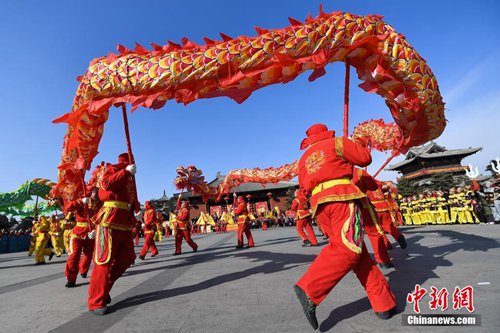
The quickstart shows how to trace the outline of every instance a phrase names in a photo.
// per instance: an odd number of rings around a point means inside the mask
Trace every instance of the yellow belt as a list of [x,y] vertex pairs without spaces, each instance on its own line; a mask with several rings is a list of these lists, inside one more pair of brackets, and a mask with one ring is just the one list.
[[380,201],[372,201],[372,204],[384,203],[387,201],[382,200]]
[[147,230],[143,232],[146,234],[154,233],[154,231],[152,230]]
[[353,184],[350,178],[341,178],[339,179],[335,179],[323,182],[315,186],[311,192],[313,196],[322,191],[335,186],[340,185],[348,185]]
[[76,226],[79,227],[86,227],[90,224],[87,222],[76,222]]
[[103,205],[103,207],[116,208],[127,210],[129,210],[131,206],[131,204],[125,202],[117,201],[105,201]]

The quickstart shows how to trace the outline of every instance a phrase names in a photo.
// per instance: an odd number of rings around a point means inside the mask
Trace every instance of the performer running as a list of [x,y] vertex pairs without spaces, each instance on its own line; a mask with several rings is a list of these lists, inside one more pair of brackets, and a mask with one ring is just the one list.
[[107,165],[100,184],[99,197],[103,202],[103,206],[96,215],[96,245],[94,256],[94,266],[91,276],[89,289],[88,308],[93,314],[102,315],[108,313],[107,304],[112,301],[109,294],[114,283],[127,269],[134,262],[135,258],[132,229],[136,222],[133,211],[139,212],[139,204],[136,200],[135,187],[133,176],[136,172],[136,164],[130,164],[128,154],[124,153],[118,157],[118,164],[112,165]]
[[51,248],[46,248],[48,242],[50,238],[49,232],[50,230],[50,224],[48,220],[47,220],[45,216],[41,216],[37,224],[36,236],[35,253],[35,261],[36,261],[35,265],[45,264],[45,256],[49,256],[49,261],[51,260],[54,254]]
[[[317,246],[318,244],[311,221],[311,211],[310,211],[307,198],[303,191],[297,190],[295,192],[295,197],[292,202],[291,209],[295,213],[296,225],[296,230],[303,242],[302,246]],[[305,228],[306,232],[303,232]]]
[[62,230],[60,222],[54,214],[50,218],[50,232],[49,232],[51,240],[52,245],[57,257],[61,257],[62,253],[63,253],[64,249],[63,230]]
[[145,239],[144,244],[139,256],[140,260],[144,260],[146,255],[151,247],[151,257],[157,256],[159,252],[155,244],[154,235],[155,237],[156,217],[156,213],[150,202],[151,201],[145,201],[145,207],[146,211],[145,211],[143,219],[144,219],[143,230]]
[[[374,206],[377,213],[377,217],[379,224],[387,233],[391,234],[393,238],[397,241],[402,249],[405,249],[407,245],[405,238],[394,224],[393,218],[391,217],[390,210],[390,206],[384,195],[382,191],[383,182],[377,181],[378,188],[376,190],[367,192],[369,198],[371,202]],[[390,249],[387,245],[386,247]]]
[[75,226],[74,214],[70,212],[70,213],[66,214],[66,217],[63,219],[62,223],[62,227],[64,231],[63,234],[65,251],[69,254],[71,240],[72,230]]
[[193,250],[193,252],[197,252],[198,246],[191,238],[189,227],[190,223],[190,215],[189,202],[186,200],[181,201],[180,193],[177,202],[177,206],[178,213],[176,219],[175,251],[174,255],[181,255],[182,240],[184,239]]
[[69,202],[63,209],[68,213],[73,212],[76,218],[76,224],[71,233],[70,244],[68,251],[69,256],[66,264],[65,273],[67,280],[66,287],[70,288],[76,286],[76,282],[78,271],[82,278],[86,278],[90,267],[94,250],[94,243],[95,229],[91,221],[93,216],[98,212],[102,205],[98,197],[98,189],[94,188],[90,190],[90,197],[84,197],[80,199]]
[[[371,242],[374,253],[375,261],[383,268],[393,268],[388,251],[384,241],[385,240],[384,233],[381,227],[379,226],[376,212],[368,197],[362,197],[360,201],[362,208],[363,227]],[[360,168],[354,168],[353,178],[353,182],[362,192],[366,194],[368,190],[376,190],[378,187],[376,180],[367,173],[367,172]]]
[[341,279],[351,270],[355,273],[366,292],[373,309],[379,318],[388,319],[395,313],[396,307],[395,298],[390,289],[387,281],[369,255],[363,242],[361,209],[359,199],[365,196],[352,182],[353,165],[366,166],[371,163],[371,157],[368,150],[346,138],[335,137],[335,131],[329,131],[325,124],[315,124],[306,131],[307,138],[302,141],[300,149],[307,149],[299,161],[299,186],[311,194],[310,200],[313,213],[330,236],[329,243],[320,253],[294,287],[295,292],[313,329],[317,329],[316,308]]
[[163,241],[164,233],[165,233],[163,225],[164,219],[163,215],[162,213],[158,211],[159,212],[155,212],[155,223],[156,227],[155,238],[155,242],[157,239],[160,243],[161,242]]
[[36,246],[36,242],[38,234],[37,228],[39,222],[35,220],[33,220],[33,223],[31,231],[31,237],[30,241],[29,250],[28,256],[32,256],[32,255],[35,250]]
[[[243,234],[245,234],[247,238],[248,243],[248,247],[254,247],[254,241],[251,233],[249,224],[250,220],[248,216],[248,211],[246,203],[243,196],[237,196],[237,206],[233,209],[233,214],[237,216],[238,229],[237,234],[237,244],[236,248],[243,248],[244,242],[243,238]],[[233,193],[234,198],[236,199],[236,193]]]

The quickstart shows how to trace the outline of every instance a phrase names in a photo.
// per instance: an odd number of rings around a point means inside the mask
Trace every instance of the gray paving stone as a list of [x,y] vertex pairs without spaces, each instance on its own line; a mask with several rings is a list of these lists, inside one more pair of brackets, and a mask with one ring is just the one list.
[[[201,251],[194,253],[184,244],[182,256],[173,256],[173,237],[159,244],[160,256],[136,262],[116,284],[111,293],[113,301],[110,307],[111,313],[103,317],[96,317],[87,312],[86,302],[89,279],[78,279],[76,288],[65,289],[64,267],[66,255],[43,266],[33,266],[34,259],[20,253],[0,254],[0,321],[3,332],[233,332],[312,332],[292,291],[292,286],[305,271],[322,247],[302,248],[294,228],[279,228],[266,231],[253,230],[256,248],[235,250],[235,233],[202,235],[194,237]],[[500,259],[500,225],[443,225],[445,226],[402,227],[408,241],[408,248],[404,251],[396,245],[391,254],[396,269],[383,269],[397,298],[399,314],[385,322],[375,317],[364,292],[354,274],[350,273],[344,278],[319,307],[317,311],[321,332],[500,332],[500,277],[498,270]],[[481,327],[415,327],[402,326],[402,315],[414,313],[412,304],[407,304],[406,295],[413,290],[417,282],[430,291],[431,286],[448,288],[450,307],[445,313],[454,314],[468,313],[464,310],[453,310],[451,295],[455,286],[473,285],[475,313],[481,315]],[[440,313],[429,309],[429,297],[420,303],[423,313]],[[490,285],[477,285],[481,282],[490,282]]]

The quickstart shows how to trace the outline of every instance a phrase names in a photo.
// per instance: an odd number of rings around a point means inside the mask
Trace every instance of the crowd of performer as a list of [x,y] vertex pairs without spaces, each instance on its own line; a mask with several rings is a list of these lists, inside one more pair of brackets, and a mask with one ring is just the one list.
[[[197,219],[190,216],[189,201],[178,198],[175,211],[167,217],[153,207],[150,201],[145,201],[145,211],[141,210],[135,194],[135,164],[130,162],[129,154],[120,154],[118,163],[108,165],[98,185],[88,184],[83,197],[67,202],[64,208],[65,217],[61,222],[54,216],[47,218],[42,216],[36,220],[31,231],[32,237],[29,255],[34,254],[37,266],[67,251],[68,255],[65,271],[68,289],[76,285],[78,275],[85,279],[93,261],[89,287],[88,309],[96,315],[105,315],[111,302],[110,292],[115,282],[138,259],[143,260],[160,255],[156,243],[172,235],[175,239],[175,255],[181,255],[184,241],[193,253],[198,251],[198,245],[192,238],[192,234],[208,232],[212,228],[217,233],[227,232],[228,224],[237,226],[236,249],[255,247],[255,242],[251,230],[252,224],[266,230],[272,225],[294,224],[302,246],[320,246],[313,227],[314,223],[328,242],[293,288],[313,329],[317,329],[316,308],[343,277],[352,269],[365,290],[376,315],[384,320],[392,317],[396,310],[395,298],[386,279],[379,269],[393,267],[388,251],[393,247],[387,236],[392,237],[402,249],[407,247],[406,239],[398,229],[400,224],[457,223],[478,223],[482,216],[475,211],[471,189],[452,188],[446,197],[443,192],[423,193],[413,197],[398,197],[397,190],[393,184],[376,180],[363,169],[371,160],[370,151],[346,138],[336,137],[325,125],[319,124],[309,128],[300,148],[306,150],[299,162],[299,188],[291,205],[294,218],[278,214],[252,214],[244,197],[234,194],[233,203],[222,216],[203,214]],[[365,234],[372,245],[373,259],[368,253],[363,239]],[[137,254],[134,249],[141,235],[145,238],[141,251]]]
[[492,212],[488,205],[482,203],[482,198],[478,191],[474,191],[472,186],[467,186],[463,187],[451,187],[447,194],[443,191],[427,192],[421,193],[417,195],[405,197],[401,197],[399,201],[399,207],[405,224],[410,225],[435,224],[472,223],[489,222],[494,220]]

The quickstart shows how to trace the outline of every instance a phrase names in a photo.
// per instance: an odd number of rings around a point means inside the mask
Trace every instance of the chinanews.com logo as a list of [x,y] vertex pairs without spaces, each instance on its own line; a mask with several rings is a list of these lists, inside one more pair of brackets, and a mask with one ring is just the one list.
[[[480,326],[480,315],[472,314],[475,310],[473,301],[474,295],[472,286],[466,286],[462,288],[456,286],[451,296],[446,287],[439,289],[434,286],[430,286],[430,292],[416,283],[414,291],[407,295],[407,302],[413,305],[413,310],[414,314],[407,315],[403,315],[402,324],[405,326]],[[444,312],[449,308],[458,311],[464,309],[470,313],[462,314],[432,314],[421,314],[420,302],[424,302],[424,298],[427,294],[430,299],[428,303],[430,311],[439,311]],[[452,303],[449,303],[450,298]]]

